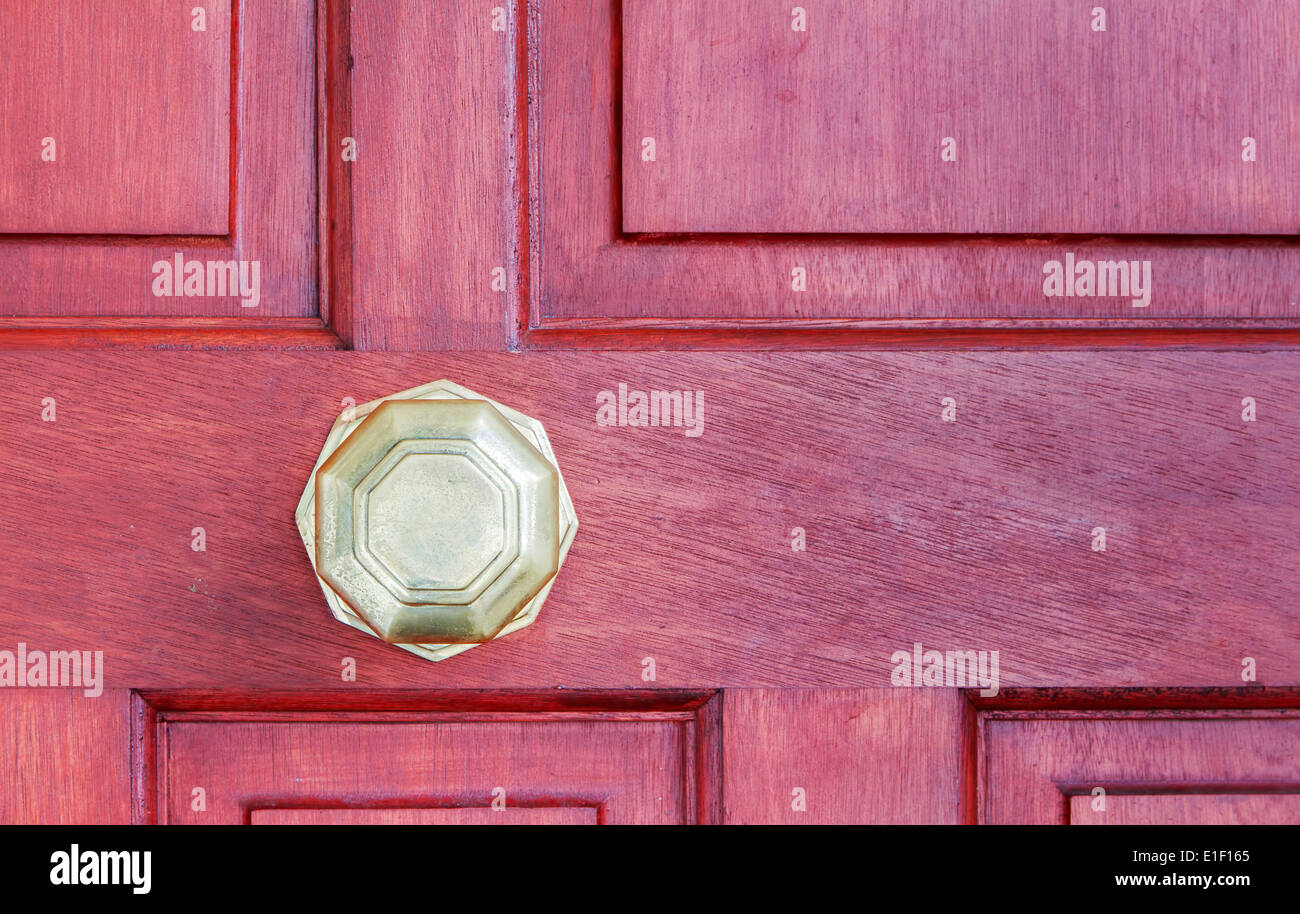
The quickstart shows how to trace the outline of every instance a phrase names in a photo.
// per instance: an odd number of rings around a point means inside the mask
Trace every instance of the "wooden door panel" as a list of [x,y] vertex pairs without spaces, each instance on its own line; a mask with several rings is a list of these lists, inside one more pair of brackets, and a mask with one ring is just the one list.
[[[66,690],[0,690],[0,751],[36,763],[0,771],[0,823],[165,821],[171,809],[177,821],[242,821],[257,824],[598,824],[672,806],[671,817],[700,822],[816,824],[966,821],[970,708],[957,689],[745,689],[709,694],[645,688],[601,693],[552,689],[544,693],[437,690],[170,691],[135,694],[113,689],[94,699]],[[492,808],[495,787],[506,789],[506,809]],[[87,758],[95,761],[93,783],[83,778]],[[195,786],[203,788],[203,811],[194,809]]]
[[[1300,720],[1294,711],[1246,711],[991,713],[982,720],[980,821],[993,824],[1072,823],[1077,812],[1086,824],[1281,822],[1300,825],[1296,800],[1300,793]],[[1109,814],[1113,807],[1119,813],[1113,823]]]
[[598,824],[597,807],[461,807],[457,808],[312,809],[255,809],[250,812],[250,824],[257,825],[591,825]]
[[[190,820],[288,824],[576,824],[611,821],[643,792],[631,783],[675,784],[694,821],[742,824],[950,823],[1013,820],[1093,824],[1296,824],[1295,689],[1012,691],[996,699],[974,698],[952,689],[734,689],[718,694],[655,688],[599,693],[567,689],[542,692],[433,690],[166,691],[135,694],[113,688],[94,698],[66,688],[0,690],[0,751],[19,762],[0,771],[0,823],[114,823],[159,821],[172,803]],[[492,787],[507,789],[505,810],[492,809]],[[492,765],[510,785],[479,783]],[[611,749],[596,765],[588,736]],[[1092,809],[1096,786],[1107,789],[1105,811]],[[1094,710],[1102,700],[1147,710]],[[204,788],[202,817],[193,807],[195,786]],[[619,774],[608,767],[616,762],[633,766]]]
[[919,693],[910,689],[879,688],[875,689],[738,689],[724,692],[722,716],[726,824],[962,824],[966,819],[967,702],[956,689],[934,689]]
[[[681,767],[684,746],[675,723],[527,723],[369,724],[351,721],[316,723],[174,723],[167,727],[166,799],[159,798],[160,823],[238,824],[260,810],[283,804],[328,807],[335,804],[433,803],[490,810],[498,789],[508,804],[539,805],[544,811],[573,804],[598,814],[608,823],[685,823],[693,813],[684,791],[689,782]],[[194,811],[191,791],[197,786],[207,790],[207,809]]]
[[[1300,223],[1300,104],[1276,87],[1300,82],[1300,16],[1288,0],[1220,0],[1191,4],[1128,0],[1104,4],[1106,31],[1093,31],[1099,14],[1070,0],[1005,0],[968,4],[949,0],[825,0],[803,6],[802,31],[790,4],[776,0],[628,0],[623,4],[622,223],[626,232],[1141,234],[1295,234]],[[1268,152],[1249,164],[1241,158],[1245,136]],[[655,160],[647,163],[640,148],[645,137],[655,139]],[[943,139],[953,138],[955,162],[940,159]]]
[[1095,809],[1092,796],[1070,796],[1070,824],[1076,825],[1300,825],[1300,794],[1225,794],[1198,795],[1119,795],[1107,797],[1105,810]]
[[[1289,3],[1111,4],[1108,32],[1091,32],[1088,7],[1010,0],[988,5],[935,0],[881,4],[813,3],[808,33],[790,32],[791,6],[722,4],[552,0],[529,20],[528,140],[517,183],[528,187],[527,264],[520,316],[521,343],[534,346],[907,345],[910,333],[933,343],[1044,338],[1044,330],[1072,334],[1098,330],[1291,332],[1300,326],[1295,291],[1300,270],[1292,175],[1297,162],[1295,105],[1264,85],[1295,82],[1296,7]],[[1150,300],[1096,292],[1096,265],[1121,261],[1151,264]],[[1054,263],[1095,277],[1074,283],[1085,295],[1049,295],[1044,270]],[[884,176],[862,191],[854,155],[891,163]],[[1241,161],[1242,138],[1269,135],[1270,163]],[[870,92],[817,87],[847,65]],[[961,134],[957,163],[941,162],[938,142],[951,131]],[[919,29],[932,27],[953,39],[917,48]],[[867,109],[875,97],[902,98],[888,115]],[[655,162],[641,159],[641,142],[658,131]],[[1238,73],[1228,94],[1214,90],[1220,73]],[[1151,97],[1136,87],[1179,83]],[[845,142],[877,128],[877,143]],[[877,48],[863,59],[854,50],[858,42]],[[1079,51],[1060,51],[1077,34]]]
[[709,695],[635,693],[559,696],[513,693],[372,693],[296,694],[149,692],[136,698],[136,821],[181,824],[564,824],[688,823],[716,818],[718,735]]
[[[1164,340],[1195,346],[1295,344],[1300,322],[1294,303],[1300,250],[1292,237],[1243,221],[1234,235],[1024,236],[915,234],[625,232],[623,125],[641,92],[635,3],[544,0],[507,4],[501,32],[491,27],[492,8],[373,0],[296,0],[242,5],[231,38],[229,226],[220,235],[20,234],[0,237],[0,267],[10,279],[0,291],[0,346],[102,345],[392,349],[945,346],[964,345],[1129,345]],[[154,297],[152,265],[179,252],[189,259],[260,261],[263,286],[258,307],[246,310],[233,295]],[[1124,296],[1045,296],[1043,266],[1071,258],[1078,263],[1152,262],[1151,301],[1139,308]],[[1229,29],[1267,30],[1270,39],[1230,58],[1234,66],[1280,46],[1295,26],[1289,9],[1258,0],[1230,26],[1177,30],[1213,44]],[[1281,103],[1286,93],[1253,94],[1243,88],[1219,99],[1211,114]],[[1260,207],[1282,206],[1287,190],[1272,185],[1254,198],[1240,185],[1222,182],[1222,199],[1261,199]],[[1270,152],[1250,165],[1258,185],[1298,143],[1270,143]],[[691,34],[674,34],[677,45],[664,64],[699,55]],[[342,144],[352,138],[362,151],[353,162],[341,160]],[[1050,206],[1025,194],[1017,212]],[[1102,185],[1131,186],[1125,175],[1105,174]],[[1116,23],[1105,40],[1133,43]],[[796,267],[806,276],[806,292],[791,288]],[[430,110],[401,100],[422,97],[436,100]],[[922,6],[940,20],[943,4],[930,0]],[[391,46],[421,49],[419,54],[388,54]],[[455,59],[456,67],[429,67],[426,61]],[[1143,126],[1143,137],[1176,132]],[[730,40],[704,56],[730,53]],[[1174,231],[1200,231],[1198,218]],[[1059,168],[1082,168],[1071,154]]]
[[[109,685],[142,688],[229,687],[232,657],[259,658],[238,673],[241,684],[260,688],[337,687],[342,657],[355,657],[369,687],[639,687],[645,656],[655,657],[661,687],[888,686],[899,649],[999,650],[1002,686],[1242,685],[1243,658],[1252,657],[1262,684],[1296,685],[1300,664],[1294,567],[1300,484],[1292,443],[1300,434],[1300,368],[1291,353],[575,353],[396,355],[353,353],[99,353],[94,360],[57,352],[0,354],[0,385],[16,394],[0,403],[8,456],[0,480],[0,546],[10,569],[0,625],[35,646],[101,647]],[[546,424],[582,526],[538,624],[441,665],[404,655],[331,619],[295,526],[294,510],[327,430],[350,398],[358,403],[445,376],[522,410]],[[622,383],[641,389],[705,391],[704,434],[691,438],[681,429],[597,425],[597,395]],[[1258,422],[1242,422],[1242,397],[1258,397]],[[44,397],[57,403],[57,421],[40,421]],[[942,422],[944,397],[954,398],[957,422]],[[795,527],[805,530],[806,551],[791,549]],[[206,551],[191,548],[196,526],[205,529]],[[1107,530],[1106,552],[1093,550],[1098,526]]]
[[231,68],[232,55],[229,0],[205,3],[204,32],[194,32],[191,8],[166,0],[128,0],[101,7],[69,0],[15,0],[0,7],[0,29],[7,43],[0,79],[6,87],[0,105],[0,232],[129,235],[225,235],[229,229]]
[[[283,345],[301,345],[306,327],[321,328],[317,290],[317,0],[242,3],[233,19],[229,0],[201,5],[142,0],[100,8],[67,0],[50,2],[5,3],[0,26],[17,44],[4,60],[5,101],[0,101],[0,271],[8,278],[0,288],[0,345],[17,332],[21,343],[84,344],[104,331],[201,329],[227,331],[212,342],[229,345],[231,327],[284,331]],[[156,294],[156,263],[174,264],[177,256],[203,265],[204,284],[173,284],[177,294]],[[258,263],[257,295],[233,294],[207,264]],[[55,138],[56,161],[41,161],[41,139]],[[204,9],[206,32],[193,31],[193,9]],[[147,334],[136,342],[156,343],[159,337]]]

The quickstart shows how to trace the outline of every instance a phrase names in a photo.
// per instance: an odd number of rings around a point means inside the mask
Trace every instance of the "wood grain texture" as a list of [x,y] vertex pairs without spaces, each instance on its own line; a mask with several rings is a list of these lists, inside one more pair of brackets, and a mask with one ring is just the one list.
[[277,690],[230,688],[199,690],[143,690],[136,693],[142,711],[192,720],[203,718],[230,721],[243,715],[245,719],[291,719],[299,713],[310,716],[325,711],[339,720],[355,713],[376,721],[381,714],[399,720],[413,712],[436,712],[442,720],[458,714],[463,719],[491,716],[497,720],[511,714],[531,715],[531,720],[578,714],[584,719],[637,720],[649,716],[666,719],[699,721],[716,713],[717,692],[663,689],[599,691],[566,689],[494,691],[441,688],[430,690],[379,690],[338,687],[306,690]]
[[253,825],[532,825],[595,825],[599,819],[595,807],[577,808],[553,807],[518,808],[465,808],[431,809],[260,809],[251,811],[250,820]]
[[1254,684],[1235,687],[1140,687],[1003,689],[997,696],[983,696],[976,690],[966,690],[963,695],[976,711],[1191,711],[1283,709],[1300,708],[1300,687],[1273,687]]
[[[128,0],[98,7],[73,0],[14,0],[0,7],[0,29],[8,46],[0,67],[0,151],[0,232],[37,233],[221,235],[229,232],[231,121],[231,13],[229,0],[216,0],[204,6],[206,32],[193,32],[191,10],[168,0]],[[43,158],[45,138],[54,139],[51,162]]]
[[[1092,801],[1094,788],[1104,788],[1108,805],[1114,794],[1139,797],[1238,794],[1252,796],[1250,809],[1268,820],[1288,817],[1296,810],[1294,799],[1300,788],[1300,720],[1295,711],[1062,712],[1058,713],[993,712],[980,718],[979,821],[990,824],[1069,823],[1076,796]],[[1130,800],[1120,797],[1120,815],[1161,825],[1164,814],[1189,817],[1212,824],[1227,824],[1235,813],[1233,804],[1212,800]]]
[[[175,720],[164,724],[166,771],[160,772],[159,821],[180,824],[237,824],[248,821],[254,810],[285,807],[310,809],[443,807],[491,809],[492,801],[503,793],[507,807],[541,807],[541,818],[553,817],[555,807],[577,807],[603,824],[688,823],[695,819],[693,773],[684,768],[687,724],[677,721],[602,722],[505,720],[496,722],[435,722],[369,723],[362,721],[193,723]],[[206,791],[206,809],[195,810],[192,791],[198,786]]]
[[[207,821],[208,812],[221,812],[220,821],[329,820],[400,824],[409,819],[474,825],[484,814],[501,815],[491,802],[505,789],[507,813],[493,823],[538,822],[604,824],[676,809],[681,822],[721,822],[721,693],[660,690],[579,691],[575,690],[513,691],[323,689],[286,691],[224,689],[133,692],[133,821],[147,825],[167,820],[169,802],[178,809],[190,802],[188,821]],[[192,788],[176,788],[177,771],[210,771],[221,783],[222,801],[218,809],[197,809]],[[333,733],[342,737],[327,750],[339,765],[326,765],[312,777],[288,777],[315,744],[329,742]],[[171,738],[178,726],[195,734],[204,751],[179,759]],[[231,765],[216,752],[218,734],[241,745],[247,765]],[[637,756],[643,749],[673,745],[661,763]],[[482,781],[495,764],[498,776],[515,780],[485,788]],[[415,727],[413,739],[422,747],[416,759],[402,730]],[[655,812],[645,812],[646,791],[655,791]],[[302,752],[288,748],[305,733]],[[568,752],[577,737],[582,744],[576,755]],[[604,743],[611,749],[590,765]],[[408,770],[392,775],[408,759]]]
[[343,342],[318,318],[277,318],[258,320],[243,318],[214,318],[30,317],[26,318],[0,318],[0,349],[26,350],[71,348],[122,349],[151,348],[185,350],[271,349],[280,350],[342,348]]
[[713,350],[804,351],[899,351],[1148,350],[1276,350],[1300,348],[1300,325],[1290,330],[1288,321],[1275,328],[1247,319],[1183,323],[1148,322],[1145,326],[1131,322],[1102,320],[1061,322],[973,321],[912,321],[765,319],[746,321],[698,319],[589,319],[543,323],[544,329],[527,328],[527,315],[521,315],[519,349],[648,350],[666,351]]
[[[342,658],[358,659],[357,688],[641,688],[644,657],[656,658],[655,688],[888,685],[898,649],[999,650],[1001,686],[1241,686],[1242,659],[1254,657],[1260,686],[1300,683],[1295,536],[1300,497],[1293,443],[1300,430],[1300,368],[1289,353],[751,354],[575,354],[121,353],[0,354],[1,426],[0,549],[8,557],[0,627],[29,642],[104,649],[109,685],[141,687],[339,688]],[[440,665],[422,661],[331,621],[294,525],[293,511],[326,432],[349,396],[358,403],[445,376],[541,419],[548,430],[583,526],[537,625]],[[695,439],[674,428],[601,428],[595,422],[598,393],[624,384],[641,389],[705,391],[705,432]],[[1242,397],[1258,398],[1258,422],[1241,422]],[[939,420],[943,397],[955,398],[958,422]],[[806,530],[807,552],[790,549],[794,527]],[[1107,528],[1107,552],[1090,548],[1097,526]],[[205,528],[206,552],[192,551],[192,529]],[[57,404],[57,422],[40,420],[47,396]]]
[[724,696],[724,773],[726,820],[727,824],[961,824],[964,820],[964,716],[967,704],[956,690],[946,689],[764,690],[728,690]]
[[[121,18],[119,11],[91,13],[72,3],[51,39],[65,45],[64,65],[80,79],[126,54],[134,63],[89,95],[62,96],[74,138],[89,130],[113,133],[117,170],[81,190],[74,209],[59,210],[48,187],[32,205],[51,206],[60,221],[41,226],[9,225],[8,230],[26,233],[0,236],[0,315],[8,317],[226,317],[256,321],[281,317],[309,318],[317,314],[316,59],[316,0],[241,3],[234,17],[234,34],[225,38],[224,80],[203,77],[219,96],[194,110],[167,94],[158,99],[148,77],[161,63],[146,61],[144,49],[160,43],[168,48],[156,77],[193,95],[170,62],[189,59],[192,42],[218,42],[228,3],[206,4],[209,33],[190,31],[191,6],[165,4],[171,29],[150,25],[157,15]],[[216,261],[243,260],[260,262],[261,298],[256,308],[242,308],[239,297],[212,295],[173,297],[153,295],[153,264],[180,251],[187,260]],[[177,172],[204,146],[195,140],[217,131],[226,139],[222,192],[217,196]],[[186,220],[218,234],[201,234],[140,221],[184,204]],[[48,27],[46,4],[21,4],[5,14],[40,34]],[[10,60],[16,84],[44,86],[33,57],[20,55]],[[75,140],[62,145],[57,166],[37,161],[33,168],[81,168],[86,155]],[[97,16],[105,33],[92,42],[71,28]],[[220,203],[220,227],[196,208],[212,206],[209,197]],[[20,176],[0,175],[0,187],[29,187]],[[116,102],[96,110],[98,93],[111,89]],[[96,213],[94,224],[71,221],[79,210]],[[213,63],[206,51],[187,67]],[[133,194],[154,200],[137,211]],[[19,131],[44,129],[24,122]],[[202,164],[206,174],[221,163]],[[55,228],[77,234],[47,234]],[[103,234],[139,230],[147,234]],[[138,141],[127,127],[141,130]]]
[[[734,337],[744,333],[734,322],[769,320],[819,331],[824,321],[855,322],[882,330],[957,331],[1008,321],[1021,328],[1070,327],[1075,319],[1100,324],[1180,327],[1240,318],[1258,327],[1285,326],[1300,316],[1295,304],[1300,248],[1287,237],[1153,236],[1095,237],[903,234],[845,235],[625,234],[621,209],[623,156],[622,50],[624,9],[618,1],[554,0],[543,5],[530,25],[529,48],[533,67],[529,129],[530,247],[528,308],[522,319],[522,344],[566,345],[581,332],[618,331],[648,346],[659,332],[694,331],[717,321]],[[1046,298],[1043,293],[1043,264],[1072,253],[1080,260],[1150,259],[1154,285],[1150,306],[1136,309],[1124,298]],[[699,36],[677,35],[679,55],[702,54]],[[807,292],[792,291],[792,268],[807,269]],[[1023,209],[1051,208],[1051,200],[1024,199]],[[683,79],[673,96],[703,90]],[[764,199],[786,194],[765,187]],[[1280,156],[1296,155],[1293,141]],[[1239,145],[1225,150],[1225,166]]]
[[[778,0],[624,0],[622,14],[622,226],[627,232],[1141,234],[1296,234],[1300,222],[1300,104],[1282,86],[1300,85],[1300,11],[1291,0],[1211,0],[1174,4],[1158,0],[1119,0],[1105,4],[1105,31],[1094,31],[1095,12],[1071,0],[997,0],[975,4],[940,0],[823,0],[803,6],[805,31],[795,30],[791,4]],[[1256,141],[1257,161],[1242,161],[1244,137]],[[644,137],[656,139],[655,161],[642,161]],[[955,162],[940,159],[943,139],[953,139]]]
[[[428,3],[421,0],[348,0],[331,34],[335,44],[349,43],[333,50],[331,160],[338,161],[344,135],[357,139],[357,161],[334,166],[334,205],[347,223],[333,225],[333,267],[338,273],[331,325],[351,347],[359,349],[502,349],[506,346],[509,308],[519,284],[518,175],[515,164],[520,18],[519,2]],[[505,32],[492,30],[493,8],[508,9]],[[492,288],[497,267],[503,289]]]
[[[99,697],[87,697],[82,689],[6,688],[0,690],[0,749],[7,761],[0,769],[0,824],[127,824],[131,821],[130,728],[128,721],[129,694],[124,690],[106,690]],[[15,644],[6,644],[1,649],[15,651]]]
[[1107,797],[1105,811],[1094,810],[1092,796],[1070,796],[1070,825],[1300,825],[1300,794],[1288,794],[1175,794],[1150,796],[1122,795]]

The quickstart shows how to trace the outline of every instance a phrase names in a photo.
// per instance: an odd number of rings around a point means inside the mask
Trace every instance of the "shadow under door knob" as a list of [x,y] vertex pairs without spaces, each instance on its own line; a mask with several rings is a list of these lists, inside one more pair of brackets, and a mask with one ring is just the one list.
[[348,410],[334,423],[296,511],[298,527],[329,606],[337,619],[431,660],[441,660],[530,624],[537,616],[579,525],[542,423],[444,379]]

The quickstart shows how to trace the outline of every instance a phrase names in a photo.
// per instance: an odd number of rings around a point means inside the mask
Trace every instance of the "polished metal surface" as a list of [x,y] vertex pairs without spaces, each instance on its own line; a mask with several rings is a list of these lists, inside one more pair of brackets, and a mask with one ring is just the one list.
[[358,407],[336,420],[303,494],[297,513],[298,527],[332,612],[339,620],[427,658],[441,660],[534,622],[576,533],[577,519],[544,428],[536,420],[448,381],[439,381]]

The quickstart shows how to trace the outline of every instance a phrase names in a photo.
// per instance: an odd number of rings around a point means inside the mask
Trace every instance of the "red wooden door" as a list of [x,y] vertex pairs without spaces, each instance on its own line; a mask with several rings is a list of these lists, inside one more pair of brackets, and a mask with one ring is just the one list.
[[1298,821],[1296,756],[1300,745],[1300,727],[1293,712],[1078,712],[1077,714],[1008,712],[988,715],[983,724],[986,767],[981,821],[1004,823],[1136,824],[1293,824]]
[[[5,94],[0,100],[0,535],[0,746],[21,762],[0,774],[0,822],[480,823],[723,822],[1296,822],[1300,519],[1297,205],[1300,12],[1287,0],[1064,2],[531,0],[447,4],[410,0],[114,0],[106,4],[13,0],[0,6]],[[438,664],[412,656],[333,620],[298,535],[293,512],[332,421],[350,406],[445,377],[543,421],[582,525],[537,623]],[[686,421],[642,422],[627,403],[651,394],[695,405]]]

